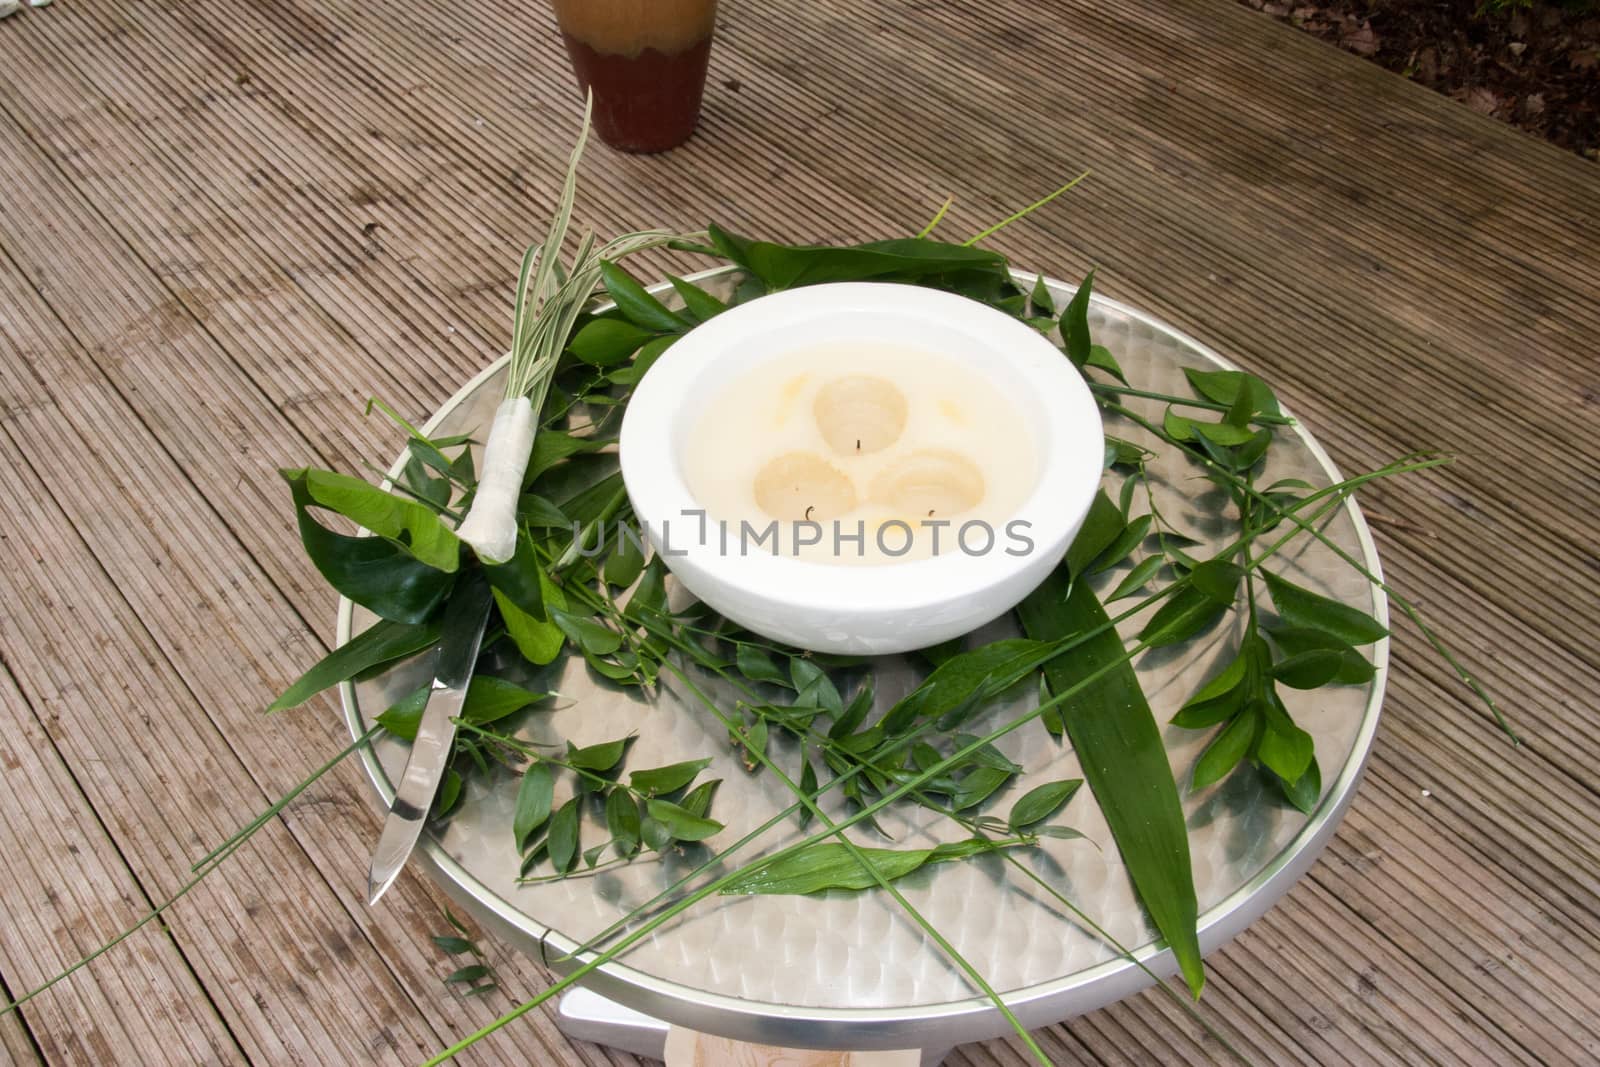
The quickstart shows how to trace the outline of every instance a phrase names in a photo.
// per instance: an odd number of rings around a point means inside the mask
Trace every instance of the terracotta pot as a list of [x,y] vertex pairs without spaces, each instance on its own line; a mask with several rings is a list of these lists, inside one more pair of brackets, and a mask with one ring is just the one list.
[[660,152],[679,145],[691,135],[698,121],[714,27],[716,0],[554,0],[557,18],[581,89],[594,92],[593,125],[598,136],[612,147],[631,152]]

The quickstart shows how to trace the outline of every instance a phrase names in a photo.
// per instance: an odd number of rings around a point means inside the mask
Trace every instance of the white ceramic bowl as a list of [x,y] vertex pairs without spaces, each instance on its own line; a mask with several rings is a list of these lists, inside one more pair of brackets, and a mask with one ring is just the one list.
[[[764,636],[804,648],[848,654],[886,654],[924,647],[967,633],[1009,611],[1057,565],[1088,511],[1102,473],[1104,438],[1099,412],[1082,378],[1063,353],[1028,325],[973,300],[917,286],[841,282],[780,292],[732,308],[690,331],[661,357],[638,385],[623,417],[620,446],[622,472],[633,508],[655,549],[687,589],[726,617]],[[996,549],[977,556],[959,552],[903,562],[839,564],[781,555],[723,552],[712,522],[701,539],[699,524],[687,516],[702,507],[688,488],[680,460],[689,433],[711,395],[760,364],[820,345],[877,341],[925,350],[975,370],[1018,409],[1038,454],[1036,484],[1014,518],[1027,522],[1033,549],[1017,555]]]

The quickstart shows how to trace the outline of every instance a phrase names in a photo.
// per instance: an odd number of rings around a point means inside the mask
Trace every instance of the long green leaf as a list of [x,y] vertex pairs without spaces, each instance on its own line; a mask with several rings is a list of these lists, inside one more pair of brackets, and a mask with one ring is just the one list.
[[945,717],[983,695],[992,695],[1027,676],[1050,652],[1039,642],[1023,638],[997,641],[946,660],[915,689],[887,712],[881,724],[885,733],[892,736],[907,730],[920,719]]
[[[471,680],[460,714],[463,720],[478,725],[485,725],[499,720],[551,695],[547,693],[531,691],[506,679],[484,675],[475,675]],[[424,685],[401,699],[374,720],[393,736],[409,742],[414,741],[432,688]]]
[[1082,779],[1067,779],[1041,785],[1028,792],[1014,804],[1008,817],[1008,824],[1014,830],[1024,830],[1052,817],[1068,803],[1082,784]]
[[834,281],[854,281],[887,278],[906,281],[977,270],[1008,278],[1004,258],[995,252],[924,238],[895,239],[842,247],[820,246],[788,246],[739,238],[712,224],[708,229],[713,241],[723,253],[776,290]]
[[651,332],[679,332],[688,328],[689,323],[668,309],[633,278],[626,270],[611,262],[601,264],[601,276],[606,290],[616,304],[619,312],[630,322]]
[[549,818],[553,801],[554,777],[547,765],[541,762],[531,765],[525,773],[519,788],[514,811],[513,827],[516,844],[519,851],[525,849],[529,839]]
[[1352,645],[1371,644],[1387,635],[1389,631],[1370,616],[1350,606],[1312,592],[1270,572],[1262,571],[1275,607],[1289,626],[1320,630]]
[[834,889],[862,890],[878,886],[878,877],[864,865],[863,860],[871,864],[884,881],[895,881],[925,866],[1012,847],[1015,843],[974,839],[931,848],[901,849],[857,847],[853,850],[838,841],[821,842],[767,863],[754,865],[719,890],[722,895],[806,895]]
[[1120,661],[1120,665],[1064,702],[1062,716],[1085,777],[1104,814],[1139,897],[1172,950],[1193,994],[1198,997],[1205,982],[1197,935],[1198,909],[1183,811],[1160,732],[1121,641],[1087,582],[1071,582],[1067,572],[1058,568],[1017,610],[1025,631],[1035,639],[1051,641],[1101,631],[1045,666],[1044,673],[1053,691],[1061,693],[1094,672]]
[[430,647],[439,640],[440,621],[411,625],[381,620],[331,652],[310,669],[268,706],[268,713],[295,707],[320,692],[367,670],[412,655]]
[[700,841],[713,835],[723,829],[723,823],[696,814],[689,808],[660,799],[649,799],[646,803],[646,809],[649,816],[665,827],[672,839],[688,842]]
[[[1119,539],[1126,527],[1121,510],[1101,489],[1096,493],[1085,519],[1068,550],[1067,565],[1071,574],[1085,574],[1092,561]],[[1129,546],[1129,551],[1138,543],[1135,537],[1134,544]]]

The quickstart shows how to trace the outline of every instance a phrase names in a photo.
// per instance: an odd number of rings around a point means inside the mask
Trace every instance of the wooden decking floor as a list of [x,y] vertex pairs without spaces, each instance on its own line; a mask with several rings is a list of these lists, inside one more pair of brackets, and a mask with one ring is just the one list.
[[[1511,715],[1528,743],[1511,749],[1411,627],[1400,627],[1383,727],[1362,791],[1327,855],[1277,908],[1212,959],[1206,1011],[1256,1063],[1585,1063],[1600,1058],[1599,538],[1600,488],[1600,170],[1224,0],[725,2],[702,132],[667,157],[590,156],[578,215],[602,232],[710,220],[783,239],[856,239],[914,230],[951,193],[951,232],[971,232],[1088,167],[1090,182],[994,242],[1018,263],[1071,279],[1097,264],[1099,290],[1155,313],[1269,378],[1349,470],[1422,446],[1458,450],[1462,462],[1439,475],[1376,488],[1368,497],[1389,578],[1412,593]],[[0,23],[0,996],[31,989],[183,886],[191,863],[344,743],[331,702],[267,719],[258,710],[331,641],[333,600],[299,550],[276,467],[311,463],[351,470],[394,449],[386,426],[359,413],[370,394],[420,418],[505,347],[515,257],[549,211],[577,112],[569,72],[544,5],[497,0],[427,5],[388,0],[61,0]],[[441,985],[439,892],[408,874],[376,911],[361,900],[378,815],[354,767],[341,768],[156,924],[0,1024],[0,1048],[15,1063],[413,1063],[547,985],[546,971],[508,952],[495,956],[505,997],[462,999]],[[1041,1033],[1047,1051],[1064,1063],[1211,1062],[1219,1049],[1166,1000],[1146,994]],[[624,1063],[628,1057],[569,1041],[538,1011],[474,1049],[470,1062]],[[954,1063],[1021,1063],[1016,1046],[1003,1040],[959,1050]]]

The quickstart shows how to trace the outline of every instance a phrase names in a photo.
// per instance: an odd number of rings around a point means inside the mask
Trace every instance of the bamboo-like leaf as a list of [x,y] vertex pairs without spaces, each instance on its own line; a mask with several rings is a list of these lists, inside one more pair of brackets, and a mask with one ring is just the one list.
[[997,693],[1026,677],[1050,652],[1041,642],[1024,639],[1006,639],[960,654],[940,665],[914,690],[889,710],[881,724],[885,733],[892,736],[910,729],[918,720],[948,717],[951,713]]
[[[524,477],[524,488],[530,487],[546,473],[564,461],[576,456],[596,452],[616,443],[613,439],[590,437],[581,437],[545,429],[537,434]],[[569,508],[565,508],[573,519],[582,520],[586,517]]]
[[606,799],[605,814],[608,831],[611,835],[620,855],[629,857],[637,850],[641,839],[641,824],[638,802],[632,794],[625,789],[617,788],[610,791]]
[[662,821],[647,816],[641,823],[641,839],[647,848],[659,852],[671,846],[673,839],[671,832]]
[[1097,344],[1092,344],[1090,349],[1088,358],[1084,366],[1105,370],[1119,380],[1126,383],[1127,379],[1117,360],[1107,347]]
[[682,335],[673,334],[653,338],[640,346],[632,361],[611,372],[607,379],[612,383],[630,388],[638,384],[653,365]]
[[627,747],[633,738],[629,737],[578,748],[568,744],[567,763],[576,768],[597,772],[606,772],[615,767],[622,759]]
[[579,808],[580,798],[575,796],[559,808],[551,818],[547,847],[547,852],[558,874],[570,870],[577,856],[579,844]]
[[1345,668],[1345,658],[1342,652],[1332,649],[1312,649],[1285,658],[1272,666],[1272,676],[1277,680],[1293,688],[1305,690],[1317,689],[1333,681]]
[[1262,704],[1264,726],[1256,745],[1255,758],[1279,777],[1285,784],[1292,786],[1307,770],[1314,754],[1314,742],[1310,735],[1294,723],[1275,694],[1269,694]]
[[568,351],[575,357],[595,367],[610,367],[623,363],[647,341],[656,336],[656,332],[619,319],[607,318],[596,318],[584,325],[571,340]]
[[1170,721],[1173,725],[1187,729],[1205,729],[1234,718],[1244,706],[1248,696],[1245,687],[1241,686],[1203,702],[1191,702],[1179,710]]
[[1202,438],[1214,444],[1225,447],[1244,445],[1252,440],[1254,434],[1247,429],[1227,423],[1214,423],[1197,421],[1192,423],[1194,431]]
[[1223,607],[1230,607],[1235,603],[1238,593],[1238,587],[1244,576],[1242,568],[1233,562],[1221,559],[1210,559],[1200,563],[1191,570],[1187,577],[1188,583]]
[[1076,367],[1082,368],[1087,365],[1091,354],[1092,342],[1087,317],[1092,291],[1095,271],[1091,269],[1075,292],[1060,318],[1060,328],[1067,354]]
[[[976,838],[933,848],[894,849],[857,846],[854,851],[838,841],[820,842],[771,861],[751,866],[719,891],[724,895],[806,895],[832,890],[862,890],[878,886],[878,876],[890,883],[923,867],[1016,846],[1019,842],[994,842]],[[868,862],[877,874],[867,868]]]
[[570,529],[572,520],[553,503],[544,497],[531,493],[523,493],[519,500],[518,520],[521,525],[538,528],[555,529]]
[[1320,770],[1314,756],[1298,780],[1292,784],[1286,782],[1280,777],[1267,771],[1271,778],[1279,787],[1287,801],[1299,810],[1309,814],[1314,810],[1321,796],[1322,788]]
[[594,656],[607,656],[615,652],[622,646],[622,635],[596,621],[592,616],[579,614],[552,607],[548,611],[551,621],[586,654]]
[[503,678],[485,675],[473,675],[461,711],[461,718],[470,723],[484,725],[496,722],[547,698],[552,694],[532,690]]
[[631,323],[646,330],[658,333],[681,332],[691,325],[675,313],[669,310],[654,296],[647,291],[624,269],[612,262],[604,262],[601,266],[601,278],[607,292],[616,304],[618,312]]
[[1074,778],[1047,783],[1030,790],[1014,804],[1008,817],[1008,824],[1013,831],[1025,830],[1052,817],[1068,803],[1082,785],[1083,779]]
[[483,564],[483,571],[492,589],[516,605],[521,612],[536,620],[544,620],[546,616],[542,589],[546,580],[539,562],[537,550],[525,529],[519,529],[514,553],[511,559],[501,564]]
[[645,557],[640,545],[630,536],[619,534],[615,545],[602,570],[602,574],[608,585],[624,589],[633,584],[643,571],[645,563]]
[[1351,645],[1322,630],[1290,627],[1268,630],[1273,641],[1290,658],[1315,651],[1324,650],[1336,652],[1341,656],[1341,667],[1329,681],[1338,684],[1363,684],[1372,680],[1375,675],[1375,668]]
[[803,656],[797,656],[790,659],[790,680],[797,693],[796,706],[817,707],[837,716],[843,712],[842,699],[827,671],[813,659]]
[[1099,573],[1120,563],[1133,552],[1149,533],[1153,520],[1151,515],[1141,515],[1128,522],[1118,534],[1116,538],[1088,563],[1073,571],[1073,559],[1070,553],[1067,563],[1070,572],[1087,576]]
[[1037,315],[1052,316],[1056,314],[1054,302],[1048,286],[1043,275],[1039,275],[1029,295],[1030,312]]
[[514,808],[513,827],[514,838],[519,852],[525,849],[529,840],[550,816],[553,801],[554,777],[547,765],[541,762],[533,765],[526,771],[520,785]]
[[704,322],[725,310],[727,305],[699,286],[678,277],[669,275],[668,280],[683,301],[688,314],[697,322]]
[[1186,702],[1185,708],[1204,704],[1235,690],[1245,681],[1248,673],[1248,658],[1241,652],[1218,674],[1209,681]]
[[705,817],[709,811],[715,793],[722,780],[718,778],[701,783],[684,796],[680,804],[683,809],[698,817]]
[[863,684],[841,716],[837,717],[828,732],[829,739],[836,741],[852,734],[858,729],[871,709],[874,701],[874,690],[870,684]]
[[631,786],[637,791],[654,796],[669,793],[687,786],[697,774],[712,762],[710,757],[673,764],[661,767],[630,772],[629,778]]
[[497,608],[508,634],[523,657],[537,665],[548,664],[556,658],[565,642],[565,635],[553,621],[538,619],[521,610],[500,590],[494,589],[493,594]]
[[381,620],[322,658],[267,707],[269,713],[295,707],[328,688],[374,668],[411,656],[437,643],[440,633],[439,620],[413,625]]
[[950,806],[953,810],[962,811],[975,807],[1008,783],[1013,776],[1013,772],[992,767],[979,766],[973,769],[959,780],[957,789],[951,796]]
[[1083,523],[1068,550],[1066,563],[1069,573],[1076,575],[1086,574],[1090,563],[1115,543],[1126,528],[1121,509],[1102,490],[1096,493]]
[[1149,643],[1151,647],[1163,647],[1187,640],[1207,630],[1219,620],[1227,609],[1210,595],[1183,579],[1176,590],[1157,610],[1140,632],[1140,639]]
[[786,686],[790,684],[790,678],[777,667],[770,656],[762,649],[752,644],[741,643],[736,646],[735,657],[735,668],[747,679],[754,682],[768,682]]
[[689,842],[704,840],[723,829],[722,823],[696,814],[684,807],[661,799],[651,799],[646,802],[646,809],[650,817],[663,825],[674,840]]
[[1195,766],[1193,778],[1193,789],[1202,789],[1220,780],[1232,771],[1250,750],[1261,724],[1260,702],[1249,702],[1217,735],[1202,754]]
[[[809,759],[802,753],[802,769],[798,785],[801,792],[807,796],[815,796],[818,789],[818,781],[815,769]],[[815,816],[811,807],[805,806],[801,810],[798,816],[798,824],[801,829],[805,829]]]
[[1233,405],[1237,403],[1242,392],[1246,395],[1252,413],[1261,412],[1277,415],[1281,413],[1277,400],[1272,391],[1262,379],[1246,372],[1228,370],[1210,371],[1185,367],[1184,374],[1197,394],[1215,403]]
[[1052,689],[1059,694],[1094,672],[1111,666],[1110,671],[1063,702],[1063,719],[1087,781],[1104,814],[1140,899],[1173,951],[1192,993],[1198,997],[1205,981],[1196,931],[1198,909],[1183,811],[1160,732],[1120,638],[1087,583],[1075,583],[1059,568],[1017,609],[1025,631],[1037,639],[1054,640],[1097,633],[1043,668]]
[[[509,680],[487,675],[475,675],[471,680],[459,715],[463,720],[479,725],[493,723],[548,697],[548,693],[532,691]],[[394,704],[374,720],[392,735],[409,742],[414,740],[432,688],[424,685]]]
[[1375,642],[1388,634],[1388,630],[1370,616],[1350,606],[1312,592],[1264,569],[1262,573],[1278,613],[1290,626],[1321,630],[1353,646]]

